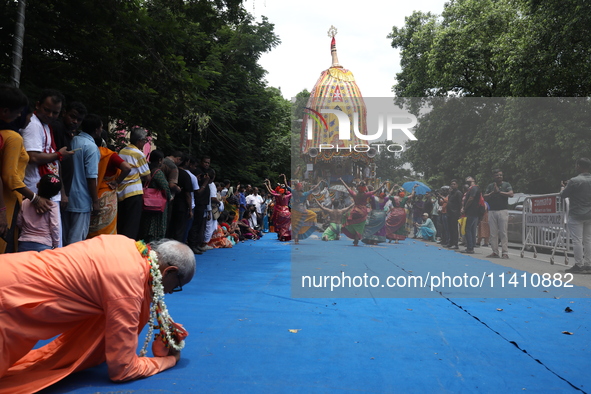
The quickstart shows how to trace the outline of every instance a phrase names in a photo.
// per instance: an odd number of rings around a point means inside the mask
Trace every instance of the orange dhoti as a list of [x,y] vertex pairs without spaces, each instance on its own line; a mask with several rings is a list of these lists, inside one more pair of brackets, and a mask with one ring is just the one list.
[[[75,372],[94,366],[106,361],[110,378],[116,382],[150,376],[175,365],[175,358],[171,356],[150,358],[137,356],[138,335],[148,320],[151,297],[148,263],[139,253],[133,240],[121,235],[104,235],[54,250],[0,255],[0,372],[0,393],[28,393],[40,390]],[[37,341],[50,339],[58,335],[56,339],[41,348],[32,350]]]

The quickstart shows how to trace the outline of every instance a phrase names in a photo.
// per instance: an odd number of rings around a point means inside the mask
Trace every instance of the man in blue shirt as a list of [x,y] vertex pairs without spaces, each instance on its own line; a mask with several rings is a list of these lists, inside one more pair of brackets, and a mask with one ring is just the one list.
[[68,204],[66,208],[66,219],[63,223],[64,245],[66,245],[80,241],[85,240],[89,231],[91,213],[100,210],[97,189],[98,167],[100,156],[98,148],[94,140],[94,136],[101,134],[103,123],[98,115],[90,114],[84,120],[81,125],[81,132],[72,139],[71,148],[75,153],[72,158],[73,170],[73,175]]
[[245,188],[241,186],[240,188],[239,186],[239,195],[238,193],[239,199],[239,219],[241,220],[245,211],[246,211],[246,205]]

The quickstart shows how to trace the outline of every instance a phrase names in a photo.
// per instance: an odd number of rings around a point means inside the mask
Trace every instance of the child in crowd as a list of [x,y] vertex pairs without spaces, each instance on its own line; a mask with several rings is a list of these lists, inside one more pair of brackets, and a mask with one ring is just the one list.
[[239,241],[243,241],[243,237],[241,236],[240,229],[236,220],[237,215],[235,211],[228,212],[227,221],[223,222],[226,226],[228,235],[232,237],[234,241],[234,243],[238,243]]
[[[30,200],[26,199],[22,201],[22,206],[17,218],[17,225],[20,229],[18,252],[31,251],[41,251],[58,247],[60,239],[60,216],[58,206],[55,202],[51,204],[51,209],[43,214],[38,214],[35,207]],[[40,180],[37,185],[38,189],[38,198],[42,197],[49,200],[61,191],[62,184],[60,178],[53,174],[46,174]]]

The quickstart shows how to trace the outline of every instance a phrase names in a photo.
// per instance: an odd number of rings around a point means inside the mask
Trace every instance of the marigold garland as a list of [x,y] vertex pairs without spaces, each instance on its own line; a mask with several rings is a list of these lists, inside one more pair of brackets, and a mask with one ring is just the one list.
[[149,283],[152,288],[152,298],[150,310],[150,319],[148,323],[148,332],[142,348],[140,352],[140,357],[146,356],[147,348],[155,329],[160,331],[154,338],[160,337],[163,343],[169,348],[171,347],[179,352],[186,345],[184,340],[177,343],[177,330],[173,325],[174,322],[168,312],[164,299],[164,290],[162,282],[162,275],[159,269],[157,253],[142,241],[137,241],[136,246],[141,255],[145,257],[150,267],[150,276]]

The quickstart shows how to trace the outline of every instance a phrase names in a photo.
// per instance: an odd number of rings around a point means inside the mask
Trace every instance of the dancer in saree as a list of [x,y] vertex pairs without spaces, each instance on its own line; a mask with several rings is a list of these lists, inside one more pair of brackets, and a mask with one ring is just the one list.
[[291,241],[291,213],[288,207],[292,194],[284,188],[278,186],[275,190],[271,189],[271,185],[269,180],[265,178],[265,185],[269,193],[274,196],[275,202],[272,217],[272,221],[280,241]]
[[291,214],[292,232],[294,236],[294,243],[298,244],[300,239],[307,239],[316,229],[317,216],[316,213],[306,208],[306,202],[310,194],[317,190],[323,181],[321,180],[320,182],[307,192],[303,192],[303,186],[301,182],[296,183],[295,187],[292,191],[292,209]]
[[385,192],[379,192],[378,196],[374,196],[370,199],[371,211],[369,214],[363,234],[362,242],[369,245],[377,245],[378,243],[386,241],[386,230],[385,226],[387,214],[385,207],[389,200]]
[[399,192],[397,196],[395,190],[399,188],[399,187],[396,183],[388,193],[389,195],[390,203],[385,225],[386,233],[386,237],[389,243],[393,240],[397,243],[402,240],[406,239],[408,232],[406,227],[407,217],[405,206],[408,199],[414,196],[416,185],[413,189],[412,193],[407,196],[403,192]]
[[357,246],[360,239],[362,239],[369,210],[367,206],[368,198],[374,195],[383,185],[381,185],[376,191],[368,192],[365,184],[362,180],[357,186],[357,191],[355,191],[348,186],[340,177],[339,179],[346,188],[353,199],[354,203],[354,206],[349,213],[342,229],[342,233],[353,240],[353,245]]

